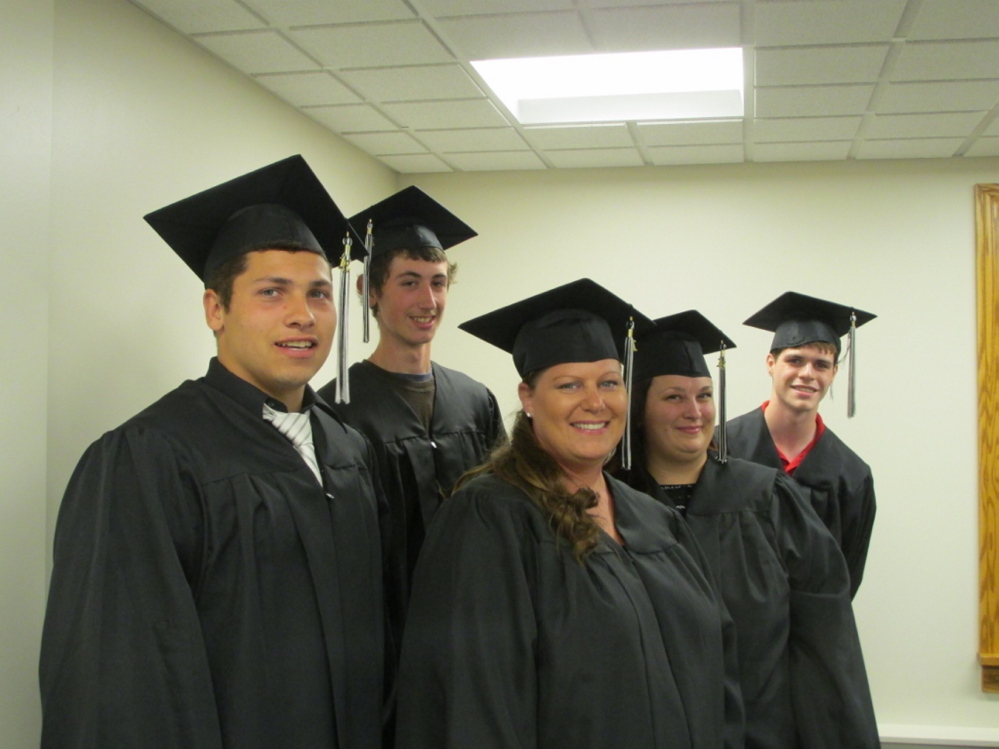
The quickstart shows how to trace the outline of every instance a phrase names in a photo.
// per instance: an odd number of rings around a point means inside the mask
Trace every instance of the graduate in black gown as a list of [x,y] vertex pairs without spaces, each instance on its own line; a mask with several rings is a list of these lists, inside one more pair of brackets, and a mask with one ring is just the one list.
[[775,333],[766,362],[772,381],[771,398],[760,406],[728,423],[728,445],[731,455],[783,470],[805,490],[816,512],[839,543],[850,571],[851,595],[855,596],[863,578],[876,512],[876,501],[870,466],[825,425],[818,410],[837,373],[843,335],[850,336],[848,371],[848,417],[854,414],[855,329],[876,317],[870,312],[788,291],[746,320],[745,324]]
[[378,344],[367,360],[350,365],[348,376],[324,385],[318,392],[347,423],[364,433],[374,448],[379,479],[389,507],[388,535],[385,542],[388,616],[396,647],[401,639],[412,574],[426,532],[440,504],[463,473],[483,462],[491,449],[506,436],[496,399],[484,385],[431,359],[431,344],[443,321],[447,299],[456,268],[445,251],[475,236],[475,232],[446,208],[413,185],[351,217],[351,226],[367,235],[370,226],[370,251],[358,287],[378,326]]
[[205,282],[204,308],[219,349],[204,378],[188,381],[90,446],[77,466],[64,495],[55,532],[52,579],[43,632],[40,667],[44,747],[237,749],[379,748],[383,694],[383,620],[377,496],[371,470],[371,450],[364,437],[331,415],[306,384],[327,358],[336,324],[328,253],[340,246],[348,225],[302,157],[291,157],[149,214],[147,220]]
[[836,543],[801,492],[783,472],[738,459],[723,460],[715,448],[715,388],[704,354],[735,345],[701,314],[692,310],[656,320],[656,331],[643,337],[635,357],[632,429],[635,435],[632,470],[626,475],[630,485],[683,512],[702,549],[737,630],[739,677],[745,708],[747,749],[825,749],[878,747],[879,739],[858,634],[853,616],[847,567]]
[[399,672],[399,710],[396,746],[400,749],[497,748],[652,749],[741,746],[742,724],[730,623],[702,567],[704,560],[680,515],[607,475],[602,469],[623,434],[627,412],[627,393],[621,366],[629,306],[595,283],[584,278],[465,323],[460,327],[512,353],[522,383],[518,390],[523,408],[517,415],[510,445],[495,453],[438,511],[417,565]]

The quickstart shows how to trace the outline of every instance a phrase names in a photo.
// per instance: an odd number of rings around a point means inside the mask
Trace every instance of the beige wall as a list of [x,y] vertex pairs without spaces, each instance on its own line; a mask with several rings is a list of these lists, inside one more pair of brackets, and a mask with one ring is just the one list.
[[0,254],[8,278],[0,298],[4,351],[0,382],[5,404],[0,409],[0,745],[16,748],[37,746],[39,711],[35,676],[45,591],[46,464],[45,441],[49,283],[47,252],[49,241],[49,185],[52,90],[52,4],[43,1],[27,3],[16,0],[0,0],[0,117]]
[[[739,324],[751,312],[787,288],[858,305],[881,316],[861,331],[859,415],[847,422],[842,388],[824,410],[828,423],[873,465],[881,505],[866,579],[856,603],[880,720],[890,736],[973,739],[999,736],[998,704],[977,689],[974,269],[972,185],[999,181],[999,160],[724,166],[668,169],[432,175],[400,179],[122,0],[0,1],[7,23],[0,27],[3,257],[15,280],[3,296],[7,356],[0,477],[0,744],[17,749],[37,745],[38,705],[35,670],[51,534],[64,485],[84,446],[184,379],[202,374],[213,342],[201,319],[199,283],[140,219],[144,212],[290,153],[303,153],[348,215],[413,180],[434,194],[480,231],[481,237],[452,252],[461,269],[434,357],[488,382],[509,413],[515,406],[515,376],[508,358],[453,328],[463,319],[561,282],[589,275],[655,316],[697,306],[741,344],[730,356],[730,409],[734,415],[760,403],[769,387],[762,364],[769,337]],[[364,354],[354,304],[354,355]]]

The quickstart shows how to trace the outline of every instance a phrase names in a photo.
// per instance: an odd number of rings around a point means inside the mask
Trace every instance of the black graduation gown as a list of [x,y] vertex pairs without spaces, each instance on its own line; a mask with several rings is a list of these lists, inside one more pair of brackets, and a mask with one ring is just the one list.
[[[747,749],[829,749],[879,747],[879,738],[858,634],[852,610],[847,569],[839,547],[798,488],[783,472],[733,458],[722,465],[713,453],[701,472],[685,514],[713,573],[737,631],[740,682],[745,708]],[[670,497],[645,473],[635,485],[650,488],[654,497],[672,507]]]
[[[396,376],[365,360],[349,367],[350,403],[333,405],[343,420],[366,435],[374,448],[380,484],[388,503],[389,512],[386,557],[387,614],[398,646],[408,601],[412,573],[428,527],[444,496],[448,495],[462,474],[484,462],[490,451],[506,435],[495,397],[485,386],[462,373],[433,363],[432,369],[436,384],[431,429],[429,433],[411,407],[386,379]],[[332,404],[336,387],[334,381],[319,389],[319,394]]]
[[610,477],[618,530],[625,541],[624,549],[604,534],[598,547],[581,566],[566,545],[557,541],[540,509],[520,490],[493,475],[476,478],[443,504],[427,537],[416,572],[399,673],[398,749],[497,748],[650,749],[741,746],[741,704],[734,681],[726,683],[726,636],[723,609],[694,555],[675,533],[697,548],[680,516]]
[[[869,466],[847,446],[827,427],[818,441],[792,474],[792,478],[806,489],[813,507],[839,544],[847,563],[851,581],[851,596],[855,596],[863,577],[876,511],[876,505],[872,474]],[[728,450],[730,455],[782,470],[781,462],[765,421],[763,410],[758,408],[727,422]]]
[[266,396],[212,360],[207,377],[187,382],[88,448],[66,489],[55,534],[53,571],[44,627],[40,665],[44,747],[246,749],[338,747],[356,749],[380,746],[383,666],[381,579],[378,514],[365,438],[315,407],[311,424],[326,491],[286,438],[260,417]]

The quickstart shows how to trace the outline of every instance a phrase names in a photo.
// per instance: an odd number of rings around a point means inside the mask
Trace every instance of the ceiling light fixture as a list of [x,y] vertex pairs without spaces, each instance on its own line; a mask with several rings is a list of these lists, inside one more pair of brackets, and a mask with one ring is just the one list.
[[743,116],[743,54],[741,48],[703,49],[471,61],[473,67],[521,124],[584,123],[622,121],[651,121],[731,118]]

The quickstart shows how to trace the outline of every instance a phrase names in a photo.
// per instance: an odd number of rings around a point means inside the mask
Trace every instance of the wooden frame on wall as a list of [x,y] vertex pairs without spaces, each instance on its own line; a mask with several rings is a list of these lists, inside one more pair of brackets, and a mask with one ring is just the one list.
[[979,654],[982,691],[999,693],[999,386],[999,266],[999,184],[984,184],[975,186],[977,249],[976,267],[977,283],[978,401],[979,441],[979,535],[980,541],[979,564],[980,625]]

